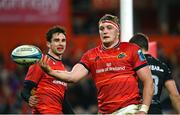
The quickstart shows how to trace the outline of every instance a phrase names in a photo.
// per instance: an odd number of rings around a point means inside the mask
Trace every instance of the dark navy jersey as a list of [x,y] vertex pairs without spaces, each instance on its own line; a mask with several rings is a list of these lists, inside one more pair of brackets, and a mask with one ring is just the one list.
[[[153,79],[154,85],[154,93],[152,101],[152,104],[156,104],[160,106],[159,103],[160,105],[160,97],[162,90],[162,89],[164,85],[167,80],[172,80],[173,78],[171,76],[171,71],[167,66],[166,64],[157,59],[156,59],[149,54],[145,54],[146,59],[150,67]],[[140,89],[142,93],[142,86],[143,86],[141,82],[140,85]]]

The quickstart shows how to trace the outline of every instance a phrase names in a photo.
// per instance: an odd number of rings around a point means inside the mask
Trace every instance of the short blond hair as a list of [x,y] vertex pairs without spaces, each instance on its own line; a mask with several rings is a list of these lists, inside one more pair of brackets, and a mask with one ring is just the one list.
[[101,19],[100,17],[99,24],[104,21],[111,21],[117,24],[120,29],[119,18],[118,17],[110,14],[105,14]]

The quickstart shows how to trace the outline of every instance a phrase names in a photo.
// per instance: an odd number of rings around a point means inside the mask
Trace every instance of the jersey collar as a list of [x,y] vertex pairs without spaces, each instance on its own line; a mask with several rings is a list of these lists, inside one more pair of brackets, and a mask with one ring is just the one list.
[[56,61],[63,61],[61,59],[57,59],[52,56],[49,54],[47,54],[50,58]]
[[105,51],[118,48],[120,44],[120,39],[119,42],[112,48],[108,49],[104,48],[102,44],[101,43],[100,49],[101,47],[101,50]]

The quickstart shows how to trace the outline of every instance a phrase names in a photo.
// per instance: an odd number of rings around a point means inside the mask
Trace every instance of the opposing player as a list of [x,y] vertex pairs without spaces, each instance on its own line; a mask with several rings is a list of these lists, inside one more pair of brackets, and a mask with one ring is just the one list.
[[[39,63],[38,63],[29,67],[29,69],[24,82],[24,87],[21,93],[23,99],[28,103],[31,108],[32,106],[32,113],[37,114],[52,114],[73,113],[71,107],[65,98],[64,99],[65,92],[67,88],[67,83],[60,81],[57,80],[53,77],[48,75],[44,72],[43,71],[39,65]],[[50,67],[56,70],[61,70],[65,71],[64,65],[62,63],[62,55],[64,52],[66,48],[66,34],[63,28],[58,26],[53,27],[49,29],[49,30],[46,35],[47,44],[48,50],[49,48],[47,55],[45,56],[49,57],[50,61],[48,63]]]
[[[148,113],[151,114],[162,114],[162,111],[160,103],[160,98],[163,86],[165,86],[169,93],[170,98],[172,103],[174,107],[177,111],[179,114],[180,112],[180,97],[176,87],[175,82],[171,76],[171,71],[167,66],[167,65],[159,60],[154,58],[154,57],[149,54],[148,53],[148,47],[149,49],[148,42],[148,37],[145,35],[141,33],[138,33],[131,38],[129,42],[137,44],[138,46],[142,48],[143,53],[144,53],[149,65],[150,65],[151,70],[153,78],[154,84],[154,95],[152,100],[152,104],[151,105]],[[140,86],[142,90],[142,84],[140,83],[141,86]]]
[[[46,56],[42,59],[40,63],[42,68],[50,75],[62,81],[69,82],[77,82],[87,76],[89,72],[91,72],[93,80],[95,84],[97,89],[98,109],[98,114],[111,114],[109,113],[118,114],[131,114],[135,113],[142,114],[146,114],[150,105],[153,93],[153,81],[151,76],[151,72],[148,66],[147,67],[147,62],[143,54],[140,49],[136,45],[128,43],[120,43],[120,39],[119,36],[120,32],[119,25],[119,21],[117,17],[112,15],[106,14],[100,19],[99,24],[99,31],[102,44],[86,52],[83,56],[78,64],[76,64],[70,72],[62,71],[55,70],[48,65],[48,57]],[[139,111],[140,97],[138,87],[138,81],[137,83],[138,78],[142,80],[144,86],[142,107],[141,105]]]

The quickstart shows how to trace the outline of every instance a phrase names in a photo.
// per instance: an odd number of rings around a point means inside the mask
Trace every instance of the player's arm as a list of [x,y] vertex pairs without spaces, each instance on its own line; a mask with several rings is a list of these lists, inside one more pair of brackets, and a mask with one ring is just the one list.
[[22,98],[27,102],[30,107],[35,107],[38,101],[37,97],[35,94],[34,96],[35,90],[32,88],[36,88],[38,83],[42,76],[42,71],[39,65],[38,64],[34,64],[30,66],[25,78],[23,89],[22,88],[21,94]]
[[70,72],[66,71],[55,70],[51,69],[49,65],[48,64],[49,58],[46,56],[42,58],[39,63],[41,67],[45,72],[51,76],[52,76],[59,80],[70,83],[75,83],[82,79],[84,77],[88,74],[88,70],[81,64],[80,63],[76,64]]
[[148,110],[151,103],[151,102],[153,95],[154,88],[153,85],[153,81],[151,72],[148,66],[146,66],[142,68],[136,71],[136,72],[139,77],[139,78],[142,82],[144,87],[143,92],[143,101],[142,103],[143,105],[141,109],[140,108],[140,112],[142,108],[143,109],[147,109]]
[[81,64],[76,64],[70,72],[66,71],[55,70],[49,69],[51,70],[47,73],[50,75],[58,79],[59,80],[70,83],[75,83],[82,79],[84,77],[88,74],[88,70]]
[[165,82],[165,86],[169,93],[170,98],[173,106],[178,113],[180,113],[180,95],[179,94],[174,80],[169,80]]
[[32,82],[34,81],[25,80],[24,83],[24,84],[23,88],[21,92],[21,96],[25,102],[26,101],[29,105],[30,107],[34,107],[37,103],[37,101],[38,101],[36,96],[31,94],[33,93],[32,92],[33,88],[35,88],[37,86],[36,83]]

